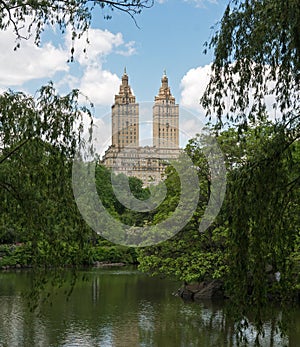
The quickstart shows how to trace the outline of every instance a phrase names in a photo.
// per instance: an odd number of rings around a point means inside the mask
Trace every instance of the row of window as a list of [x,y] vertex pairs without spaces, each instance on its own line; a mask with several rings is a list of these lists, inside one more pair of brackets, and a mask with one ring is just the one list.
[[164,131],[168,132],[172,132],[176,133],[177,129],[175,128],[165,128],[167,129],[163,128],[159,128],[159,132],[164,132]]
[[134,120],[130,120],[132,119],[126,121],[122,120],[119,119],[117,122],[113,122],[113,126],[119,125],[117,126],[121,127],[120,126],[126,127],[125,126],[129,127],[130,126],[135,126],[138,124],[134,123]]
[[124,131],[119,131],[118,134],[122,136],[123,134],[123,136],[126,135],[136,135],[136,131],[126,131],[122,130]]
[[132,143],[136,142],[136,138],[132,138],[128,139],[125,139],[127,140],[121,139],[118,141],[119,145],[123,144],[121,145],[123,145],[127,143]]
[[119,116],[136,116],[138,113],[138,109],[136,107],[122,106],[124,107],[120,106],[122,107],[118,107],[118,112],[114,114],[117,114]]
[[[132,142],[132,140],[136,140],[136,136],[129,136],[131,137],[127,136],[124,136],[119,138],[121,140],[119,141],[125,142],[123,141],[127,142],[128,142],[128,140],[129,138]],[[125,140],[126,138],[126,141]]]

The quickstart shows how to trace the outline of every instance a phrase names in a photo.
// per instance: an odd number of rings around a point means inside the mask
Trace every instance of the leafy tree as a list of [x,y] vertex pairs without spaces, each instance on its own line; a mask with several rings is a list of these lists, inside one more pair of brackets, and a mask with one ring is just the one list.
[[[198,228],[209,197],[209,169],[203,153],[203,138],[199,136],[189,141],[186,150],[190,154],[199,173],[200,192],[206,192],[200,196],[198,207],[188,225],[179,233],[171,239],[155,246],[143,249],[140,253],[140,269],[155,275],[163,275],[174,276],[185,282],[196,282],[220,277],[225,283],[226,293],[230,298],[231,308],[237,322],[246,321],[251,306],[251,317],[260,327],[270,299],[288,301],[295,297],[295,291],[299,286],[299,232],[300,228],[299,211],[299,153],[299,142],[290,145],[288,150],[278,153],[278,148],[288,144],[289,140],[283,128],[269,121],[265,121],[259,124],[249,126],[247,131],[234,128],[218,132],[217,141],[223,152],[227,168],[227,192],[221,211],[211,226],[200,234]],[[276,274],[280,273],[280,281],[276,281]]]
[[[249,141],[244,164],[230,172],[228,181],[227,214],[229,231],[228,236],[228,245],[230,252],[230,277],[228,281],[231,295],[246,307],[250,304],[260,309],[266,305],[270,296],[274,294],[279,299],[290,299],[298,279],[294,277],[296,263],[291,259],[296,246],[296,239],[300,229],[298,214],[299,210],[299,199],[298,164],[298,146],[291,146],[285,132],[277,125],[257,128],[244,140]],[[267,267],[272,268],[272,273],[280,272],[280,280],[271,290]],[[288,146],[288,150],[282,152],[280,148]],[[274,289],[276,293],[269,294]]]
[[[278,1],[266,0],[235,0],[230,2],[224,14],[219,27],[208,46],[214,49],[215,56],[212,66],[212,73],[210,82],[202,100],[203,105],[207,110],[208,115],[216,114],[218,125],[222,125],[224,118],[233,121],[246,124],[249,120],[264,117],[266,109],[266,95],[270,94],[275,95],[276,99],[273,110],[277,110],[277,117],[280,113],[286,127],[298,126],[299,117],[300,41],[300,6],[297,0]],[[230,107],[225,108],[229,100]]]
[[[77,89],[64,97],[58,96],[50,83],[49,85],[41,88],[36,99],[21,93],[8,92],[1,95],[0,104],[0,142],[1,188],[6,198],[3,200],[4,212],[1,217],[4,222],[9,215],[14,217],[14,207],[18,206],[19,212],[23,211],[24,220],[23,227],[28,222],[27,229],[31,228],[29,214],[24,204],[33,207],[34,198],[29,199],[27,195],[35,191],[42,198],[43,194],[39,192],[40,184],[56,185],[55,181],[50,181],[54,177],[58,178],[57,186],[61,191],[57,190],[55,194],[64,195],[62,189],[70,190],[70,163],[74,155],[76,147],[82,145],[81,137],[82,127],[82,113],[89,113],[88,109],[81,109],[77,101],[78,93]],[[72,41],[87,31],[91,23],[93,10],[101,9],[105,18],[110,18],[113,11],[117,10],[128,13],[132,18],[144,8],[152,7],[152,1],[148,0],[114,1],[101,0],[97,1],[86,0],[82,1],[5,1],[0,1],[0,30],[6,30],[12,27],[18,40],[17,48],[22,40],[34,35],[36,45],[40,43],[41,35],[46,26],[53,26],[57,25],[63,33],[68,26],[72,29]]]
[[119,201],[115,195],[112,183],[111,176],[113,175],[115,187],[123,196],[124,201],[128,193],[124,187],[126,187],[126,181],[129,180],[130,195],[131,194],[139,200],[146,200],[150,196],[148,187],[144,189],[142,181],[134,177],[127,177],[123,174],[117,175],[114,174],[103,165],[97,165],[95,175],[97,192],[106,210],[107,210],[117,219],[128,225],[132,225],[139,226],[144,224],[145,214],[126,207],[121,203]]
[[[71,183],[71,169],[76,149],[85,144],[82,139],[83,117],[90,117],[90,111],[78,104],[79,90],[74,90],[65,96],[59,96],[51,83],[39,90],[34,97],[21,93],[10,91],[0,95],[0,193],[1,201],[0,232],[2,241],[26,241],[37,267],[51,266],[55,268],[65,264],[67,259],[73,264],[79,263],[84,257],[86,240],[90,238],[91,232],[81,218],[73,197]],[[2,0],[0,4],[0,30],[13,29],[17,40],[15,49],[19,48],[22,40],[34,36],[36,45],[40,43],[42,31],[48,26],[57,26],[63,33],[67,28],[71,29],[73,41],[87,31],[91,24],[92,14],[99,9],[108,20],[114,11],[121,11],[127,13],[133,18],[145,8],[152,6],[152,0],[82,1],[10,1]],[[44,286],[45,276],[37,276],[37,288]],[[71,48],[71,61],[75,49]]]
[[[0,158],[1,231],[4,237],[9,230],[15,229],[16,241],[30,241],[36,256],[38,265],[46,265],[63,264],[64,258],[62,251],[60,259],[58,248],[65,242],[77,241],[81,239],[80,234],[75,235],[82,227],[82,242],[85,236],[83,225],[72,195],[71,178],[72,161],[78,145],[82,145],[81,134],[83,127],[82,119],[84,115],[88,115],[88,109],[80,107],[77,101],[79,91],[74,91],[63,97],[59,96],[51,84],[42,88],[35,98],[22,93],[7,92],[0,96],[0,141],[1,145]],[[44,252],[40,252],[42,246],[47,244],[53,245],[47,252],[47,259],[38,257]]]
[[[289,294],[295,283],[293,276],[291,257],[295,249],[295,240],[299,235],[299,220],[297,216],[299,208],[299,158],[295,151],[298,147],[299,139],[300,99],[299,87],[300,67],[300,5],[298,0],[277,1],[265,0],[233,0],[227,7],[219,27],[208,46],[214,49],[215,54],[210,82],[201,101],[211,119],[216,114],[216,128],[220,129],[225,124],[237,123],[240,139],[250,125],[256,125],[267,116],[272,116],[274,120],[270,128],[257,128],[250,138],[246,136],[245,141],[252,141],[247,150],[247,157],[243,158],[240,168],[232,171],[228,189],[229,223],[229,240],[231,252],[231,294],[238,304],[239,311],[242,315],[249,302],[257,308],[256,322],[260,321],[261,315],[260,309],[266,306],[267,299],[266,265],[270,263],[280,272],[281,278],[277,288],[280,295]],[[273,94],[275,98],[273,114],[268,113],[266,97]]]
[[[140,263],[139,268],[143,271],[156,275],[165,275],[175,277],[182,281],[187,282],[201,281],[206,279],[219,278],[224,275],[227,271],[225,248],[226,248],[225,242],[227,233],[227,229],[217,221],[203,232],[199,233],[199,222],[202,218],[210,197],[211,178],[207,160],[204,154],[204,147],[208,145],[208,138],[203,134],[191,139],[185,149],[191,159],[198,174],[200,193],[198,204],[196,209],[191,219],[185,227],[177,234],[170,239],[159,244],[141,250],[139,259]],[[164,220],[174,213],[179,201],[180,192],[180,180],[174,168],[170,167],[167,171],[167,178],[165,183],[170,193],[155,212],[153,219],[149,221],[154,224]]]

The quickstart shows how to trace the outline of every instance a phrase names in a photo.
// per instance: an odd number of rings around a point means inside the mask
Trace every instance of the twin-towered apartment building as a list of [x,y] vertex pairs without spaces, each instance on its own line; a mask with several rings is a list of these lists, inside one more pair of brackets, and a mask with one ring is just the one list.
[[102,159],[102,163],[107,167],[112,169],[117,174],[122,173],[128,176],[132,176],[140,178],[146,186],[160,182],[163,178],[164,171],[169,160],[177,158],[180,152],[179,145],[179,105],[175,103],[175,99],[170,90],[166,73],[162,76],[159,92],[155,99],[152,110],[153,114],[152,124],[153,124],[153,146],[140,146],[139,140],[139,106],[128,82],[128,76],[125,69],[120,87],[119,94],[115,95],[115,102],[112,106],[112,144],[106,151]]

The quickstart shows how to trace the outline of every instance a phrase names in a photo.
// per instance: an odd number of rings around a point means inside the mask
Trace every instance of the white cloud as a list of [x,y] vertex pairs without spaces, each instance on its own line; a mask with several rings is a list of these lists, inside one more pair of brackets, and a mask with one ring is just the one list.
[[[75,50],[74,54],[75,62],[71,64],[67,63],[71,50],[72,45],[71,38],[71,32],[67,31],[63,39],[62,44],[55,47],[51,42],[43,43],[39,48],[35,45],[32,39],[22,41],[20,49],[13,51],[16,44],[14,32],[8,30],[2,32],[0,38],[0,91],[12,87],[17,87],[22,90],[24,83],[37,79],[44,79],[45,82],[50,79],[54,80],[56,88],[62,93],[66,92],[74,88],[79,88],[94,104],[101,105],[108,105],[112,104],[114,95],[118,90],[120,80],[117,75],[103,68],[103,64],[108,56],[113,53],[125,56],[129,56],[136,53],[135,45],[134,41],[125,42],[122,33],[113,33],[107,30],[94,29],[90,29],[86,35],[75,41]],[[40,87],[38,84],[35,89]],[[89,42],[86,41],[87,37]]]
[[[218,3],[218,0],[183,0],[184,2],[188,2],[194,4],[195,4],[196,7],[201,7],[201,8],[205,7],[205,3],[209,3],[216,4]],[[161,4],[165,3],[169,0],[157,0],[158,3]]]
[[86,142],[87,146],[86,149],[83,149],[83,153],[89,158],[92,159],[94,156],[90,157],[90,154],[85,150],[89,148],[89,145],[92,145],[95,150],[95,152],[101,156],[103,156],[108,147],[111,143],[111,130],[110,115],[103,118],[98,118],[92,117],[93,124],[92,127],[92,138],[90,137],[91,133],[90,134],[91,119],[87,114],[83,114],[83,120],[82,118],[83,126],[83,138]]
[[56,88],[60,88],[63,86],[67,86],[68,90],[78,88],[79,82],[80,84],[80,79],[77,77],[70,74],[66,74],[68,75],[63,76],[59,81],[55,83]]
[[118,76],[110,72],[111,71],[104,70],[100,67],[95,66],[90,66],[86,68],[86,69],[82,78],[80,82],[79,88],[81,92],[89,98],[94,104],[103,105],[109,105],[113,104],[114,96],[118,91],[118,88],[120,84],[120,80]]
[[200,104],[200,100],[208,84],[210,78],[211,70],[211,65],[205,65],[207,66],[190,69],[182,79],[181,82],[181,99],[180,104],[184,107],[194,110],[199,111],[204,113],[204,110]]
[[119,50],[118,49],[117,53],[124,56],[130,56],[136,54],[135,41],[131,41],[125,44],[124,45],[125,49]]
[[0,85],[6,88],[12,86],[19,86],[26,82],[31,80],[45,77],[49,78],[53,77],[56,72],[61,71],[68,71],[69,67],[67,63],[67,54],[65,50],[60,47],[58,48],[54,47],[51,43],[47,43],[39,47],[35,46],[32,40],[24,40],[21,44],[21,48],[14,51],[15,41],[15,35],[12,31],[8,30],[6,31],[2,31],[0,38],[0,44],[1,48],[0,55]]
[[218,3],[218,0],[184,0],[184,2],[187,2],[194,3],[196,7],[203,7],[201,8],[205,7],[205,3],[209,3],[216,4]]
[[110,115],[106,117],[101,119],[96,119],[94,120],[93,133],[93,144],[95,148],[97,153],[102,157],[110,144],[111,144],[111,126],[110,119]]
[[[75,48],[74,57],[81,65],[90,65],[94,63],[98,63],[104,59],[105,57],[113,52],[115,52],[120,55],[129,56],[136,53],[135,44],[134,40],[125,44],[122,33],[119,32],[115,34],[107,30],[95,29],[89,29],[88,32],[79,39],[76,39],[74,47]],[[66,38],[65,43],[69,50],[70,51],[72,45],[71,38],[71,33],[72,32],[68,31],[65,37]]]
[[[181,100],[180,104],[188,109],[198,113],[199,117],[203,118],[205,114],[205,110],[203,108],[200,104],[200,101],[209,82],[211,73],[211,64],[191,69],[184,76],[181,81]],[[273,104],[274,104],[276,100],[274,95],[265,95],[264,100],[266,104],[266,108],[270,118],[279,117],[281,116],[280,112],[277,109],[277,115],[273,108]],[[224,99],[225,104],[225,108],[224,113],[229,112],[232,105],[232,100],[229,94],[226,99]],[[253,98],[254,91],[250,89],[249,100],[250,107],[247,108],[246,112],[250,110],[251,107],[254,102],[254,96]],[[270,91],[274,87],[274,83],[268,82],[268,88]],[[237,75],[236,78],[237,81]]]
[[[95,29],[89,29],[89,31],[79,39],[76,39],[74,47],[75,49],[74,58],[82,65],[90,65],[102,59],[109,54],[116,48],[124,44],[123,37],[121,33],[114,34],[107,30]],[[65,36],[66,40],[65,43],[69,50],[70,51],[72,43],[71,40],[71,33],[72,32],[68,31]]]
[[[75,50],[74,55],[75,61],[79,63],[80,67],[83,69],[81,78],[78,78],[71,75],[66,75],[60,83],[60,87],[65,84],[70,88],[79,88],[81,92],[89,98],[95,105],[111,105],[117,92],[121,82],[118,76],[107,70],[103,69],[103,63],[110,54],[114,53],[125,56],[129,56],[136,53],[134,41],[125,42],[122,33],[112,33],[107,30],[95,29],[90,29],[86,36],[83,37],[75,42]],[[71,35],[67,32],[65,44],[70,52],[72,43],[70,39]],[[86,41],[88,36],[89,43]]]

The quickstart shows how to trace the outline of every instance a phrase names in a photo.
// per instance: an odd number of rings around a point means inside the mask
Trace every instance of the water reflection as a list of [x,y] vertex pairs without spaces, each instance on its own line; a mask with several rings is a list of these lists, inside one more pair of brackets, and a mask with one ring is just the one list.
[[[30,287],[31,273],[22,272],[18,273],[0,273],[0,347],[32,347],[36,346],[47,347],[73,347],[77,346],[86,347],[92,346],[111,347],[132,347],[136,346],[149,347],[172,346],[177,347],[208,347],[212,346],[221,347],[232,347],[238,345],[234,334],[235,326],[225,319],[223,303],[185,303],[178,298],[170,295],[180,287],[177,282],[150,278],[133,270],[97,269],[84,272],[90,281],[78,282],[71,297],[67,301],[64,287],[52,299],[52,306],[48,303],[41,305],[39,315],[30,312],[25,300],[20,294]],[[271,319],[265,323],[266,336],[261,341],[263,347],[287,346],[292,347],[299,346],[300,336],[300,309],[296,310],[293,316],[293,324],[289,330],[288,337],[282,338],[279,331],[275,330],[274,322],[280,318],[281,312],[279,309],[273,311]],[[247,331],[248,342],[247,346],[254,346],[255,331],[251,325]]]

